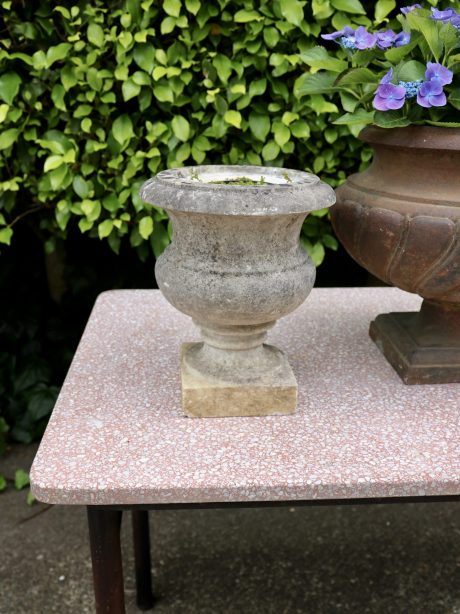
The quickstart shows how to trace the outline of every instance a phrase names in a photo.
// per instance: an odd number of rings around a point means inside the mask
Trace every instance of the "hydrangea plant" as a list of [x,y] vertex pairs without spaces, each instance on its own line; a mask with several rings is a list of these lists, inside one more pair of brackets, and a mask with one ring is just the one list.
[[297,96],[320,94],[339,94],[345,113],[333,123],[349,125],[355,135],[367,124],[373,124],[384,128],[403,127],[412,124],[425,124],[443,127],[460,127],[460,17],[459,6],[441,9],[437,5],[426,8],[419,3],[400,8],[397,20],[399,31],[393,28],[371,32],[363,26],[354,29],[347,25],[334,33],[324,33],[320,36],[330,44],[339,46],[339,53],[332,53],[322,46],[316,46],[300,55],[302,59],[311,69],[296,81]]

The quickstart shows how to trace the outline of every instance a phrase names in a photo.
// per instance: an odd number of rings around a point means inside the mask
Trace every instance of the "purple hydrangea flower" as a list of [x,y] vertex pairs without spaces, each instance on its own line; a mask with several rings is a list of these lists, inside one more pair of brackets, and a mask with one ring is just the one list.
[[384,75],[380,81],[380,84],[385,84],[390,83],[393,77],[393,68],[390,68],[386,74]]
[[425,73],[425,78],[429,81],[437,81],[442,86],[446,85],[451,83],[453,79],[453,72],[447,68],[438,63],[427,62],[427,69]]
[[340,30],[331,34],[321,35],[324,40],[335,40],[340,43],[342,47],[352,49],[369,49],[374,47],[377,41],[377,36],[368,32],[362,25],[355,30],[348,26],[347,26]]
[[417,3],[415,4],[403,7],[402,6],[400,10],[402,12],[400,13],[407,14],[417,9],[422,8],[420,4]]
[[356,30],[354,34],[355,43],[357,48],[361,50],[373,48],[377,42],[377,35],[373,34],[369,32],[363,26],[359,26]]
[[377,34],[377,46],[381,49],[387,49],[393,46],[396,40],[396,36],[397,36],[393,30],[389,29],[390,30],[379,32]]
[[345,37],[349,37],[354,35],[354,31],[351,27],[347,26],[344,27],[344,28],[340,30],[333,33],[320,35],[325,40],[335,40],[338,38]]
[[395,85],[390,83],[383,83],[377,88],[373,103],[374,108],[381,111],[394,110],[402,108],[405,102],[406,91],[405,88],[399,85]]
[[400,47],[405,45],[409,43],[411,38],[411,37],[410,33],[402,31],[403,32],[398,33],[395,38],[394,41],[394,46],[396,47]]
[[431,14],[432,19],[446,23],[450,22],[452,18],[456,17],[457,15],[456,11],[452,7],[444,10],[439,10],[433,7],[431,8],[432,16]]
[[444,106],[447,102],[445,93],[443,92],[443,88],[440,82],[437,79],[429,81],[425,81],[421,86],[417,94],[417,103],[421,106],[427,108]]

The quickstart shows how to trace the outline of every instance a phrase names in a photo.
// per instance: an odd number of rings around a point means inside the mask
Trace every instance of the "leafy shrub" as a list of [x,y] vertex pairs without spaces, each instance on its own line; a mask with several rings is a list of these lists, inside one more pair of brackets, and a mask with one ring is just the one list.
[[[368,26],[381,24],[397,2],[386,0],[366,4],[368,14],[359,0],[217,0],[211,3],[198,0],[170,0],[82,1],[60,5],[46,0],[22,3],[3,0],[4,36],[0,44],[0,168],[0,243],[10,244],[15,226],[25,220],[39,230],[49,252],[74,224],[92,237],[108,241],[115,253],[126,239],[144,260],[152,249],[156,257],[170,241],[165,213],[142,203],[136,193],[142,180],[166,167],[205,163],[281,165],[314,171],[334,186],[369,158],[369,152],[351,137],[360,127],[332,125],[339,108],[320,94],[295,98],[294,85],[307,68],[298,55],[315,45],[321,32],[351,24]],[[308,218],[304,228],[304,243],[318,264],[323,258],[325,247],[336,247],[325,211]]]

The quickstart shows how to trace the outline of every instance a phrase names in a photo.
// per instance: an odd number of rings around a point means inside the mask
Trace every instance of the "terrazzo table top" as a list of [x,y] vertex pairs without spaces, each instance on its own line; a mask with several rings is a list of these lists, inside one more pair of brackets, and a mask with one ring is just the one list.
[[396,289],[314,289],[307,301],[293,314],[279,321],[268,340],[286,351],[299,383],[298,411],[295,415],[254,418],[185,418],[180,409],[179,348],[182,341],[197,340],[197,332],[190,319],[173,309],[157,291],[115,291],[102,294],[98,299],[78,349],[36,457],[31,472],[32,491],[39,500],[56,504],[143,504],[384,497],[460,494],[460,385],[405,386],[367,335],[369,323],[379,312],[418,310],[421,299]]

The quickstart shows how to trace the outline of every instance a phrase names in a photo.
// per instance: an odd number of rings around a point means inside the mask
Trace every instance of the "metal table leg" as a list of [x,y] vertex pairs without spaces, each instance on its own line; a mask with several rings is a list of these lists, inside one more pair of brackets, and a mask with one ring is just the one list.
[[132,520],[135,566],[136,588],[136,603],[140,610],[148,610],[152,608],[154,604],[154,598],[152,590],[151,575],[151,564],[150,545],[149,524],[148,511],[144,510],[132,510]]
[[120,532],[122,515],[122,511],[104,509],[97,506],[88,506],[87,510],[91,551],[94,587],[96,606],[96,614],[125,614],[124,593],[121,550],[120,543]]

